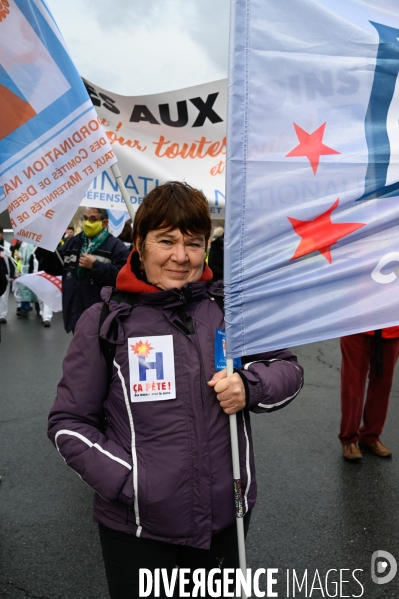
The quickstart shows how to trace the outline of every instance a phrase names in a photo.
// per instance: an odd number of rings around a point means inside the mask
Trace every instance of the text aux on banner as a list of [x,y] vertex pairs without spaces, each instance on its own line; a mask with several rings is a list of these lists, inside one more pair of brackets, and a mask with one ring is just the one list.
[[57,26],[44,0],[7,0],[0,13],[0,183],[3,187],[14,233],[17,238],[51,250],[55,249],[65,229],[97,173],[116,162],[115,156],[79,75],[73,63]]
[[[226,123],[227,81],[221,80],[197,86],[148,96],[122,96],[103,89],[88,81],[85,85],[105,129],[107,138],[115,154],[133,208],[137,209],[145,195],[155,187],[170,180],[184,181],[193,186],[202,190],[208,198],[212,219],[224,219],[225,195]],[[97,173],[81,205],[126,211],[125,204],[112,175],[108,169],[101,173]]]

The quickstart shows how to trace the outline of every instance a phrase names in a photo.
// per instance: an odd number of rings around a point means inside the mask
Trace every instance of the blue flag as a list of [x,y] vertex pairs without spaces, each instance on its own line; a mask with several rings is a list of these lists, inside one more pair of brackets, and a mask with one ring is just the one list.
[[8,0],[0,5],[0,211],[4,206],[4,196],[8,208],[15,237],[52,250],[56,247],[65,229],[89,187],[95,175],[117,161],[83,83],[71,59],[59,30],[44,0]]
[[228,105],[225,259],[227,356],[233,357],[381,328],[399,324],[399,12],[395,1],[280,0],[276,2],[256,0],[233,0]]

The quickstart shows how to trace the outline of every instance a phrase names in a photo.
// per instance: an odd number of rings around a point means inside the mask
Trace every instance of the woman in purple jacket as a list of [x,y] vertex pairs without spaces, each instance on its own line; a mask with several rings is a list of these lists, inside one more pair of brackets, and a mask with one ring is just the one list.
[[137,212],[133,232],[135,248],[117,278],[116,290],[104,287],[102,295],[105,304],[97,304],[88,309],[80,319],[63,365],[63,374],[49,420],[49,436],[67,463],[95,490],[94,519],[100,526],[100,536],[111,599],[128,599],[139,596],[139,568],[165,568],[170,573],[174,567],[189,568],[238,568],[229,424],[228,414],[237,413],[242,489],[247,528],[256,497],[256,481],[249,412],[270,412],[286,405],[301,391],[302,369],[288,349],[242,357],[242,365],[228,378],[223,367],[224,321],[221,285],[211,284],[212,273],[205,263],[205,252],[211,229],[208,205],[204,194],[184,183],[172,182],[156,188],[147,195]]

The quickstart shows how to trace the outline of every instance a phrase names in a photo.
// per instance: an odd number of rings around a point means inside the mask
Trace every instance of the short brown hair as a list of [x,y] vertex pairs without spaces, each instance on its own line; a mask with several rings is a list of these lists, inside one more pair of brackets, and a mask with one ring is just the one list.
[[211,222],[208,202],[204,194],[200,191],[183,182],[172,181],[155,188],[146,195],[135,216],[133,228],[133,238],[136,246],[137,240],[143,243],[149,231],[160,229],[172,230],[177,228],[185,235],[204,235],[206,245],[211,234]]

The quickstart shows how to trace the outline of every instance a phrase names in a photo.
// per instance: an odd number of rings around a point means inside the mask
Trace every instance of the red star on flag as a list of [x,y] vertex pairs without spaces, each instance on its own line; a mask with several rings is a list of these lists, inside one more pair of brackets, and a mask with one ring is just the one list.
[[294,124],[295,130],[300,143],[291,151],[285,157],[289,157],[306,156],[311,164],[314,174],[316,174],[321,155],[338,154],[341,153],[329,147],[322,143],[326,122],[312,133],[307,133],[295,123]]
[[366,225],[363,223],[333,223],[331,220],[331,213],[339,206],[339,197],[334,204],[325,212],[314,219],[309,221],[302,221],[294,218],[288,217],[288,219],[292,225],[296,234],[302,238],[291,260],[310,254],[315,251],[318,251],[332,264],[331,250],[331,246],[338,242],[339,240],[360,228]]

